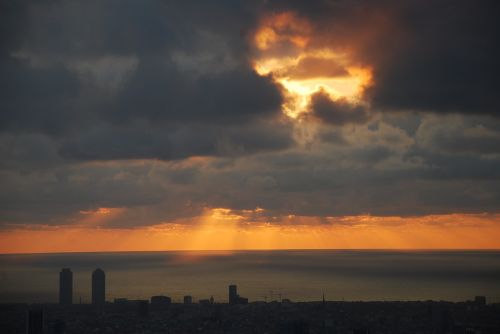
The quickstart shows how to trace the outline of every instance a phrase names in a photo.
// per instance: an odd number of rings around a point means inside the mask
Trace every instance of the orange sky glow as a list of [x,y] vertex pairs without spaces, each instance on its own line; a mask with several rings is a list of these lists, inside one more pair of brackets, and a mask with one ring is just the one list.
[[[75,212],[67,219],[54,225],[33,224],[7,225],[0,232],[0,253],[92,252],[129,251],[203,250],[326,249],[500,249],[500,213],[453,213],[408,217],[390,216],[386,217],[366,215],[332,217],[283,215],[276,217],[264,209],[242,210],[207,207],[200,216],[161,222],[150,220],[142,226],[137,221],[124,228],[136,208],[103,207]],[[322,44],[314,40],[315,26],[305,18],[292,12],[265,14],[249,38],[251,45],[251,65],[257,74],[271,78],[278,85],[283,97],[281,112],[305,128],[315,126],[307,123],[307,113],[313,115],[312,97],[317,93],[325,94],[333,101],[343,101],[356,106],[371,106],[365,97],[365,89],[374,85],[374,73],[379,73],[367,61],[357,60],[352,49],[345,46],[334,47],[330,40]],[[172,163],[179,167],[179,174],[193,166],[202,169],[210,165],[211,157],[189,155]],[[422,122],[420,136],[432,135],[436,120],[430,117]],[[115,160],[86,162],[84,167],[103,166],[121,168]],[[375,16],[378,33],[392,29],[389,20]],[[362,44],[372,37],[372,29],[362,30],[356,32],[357,43]],[[402,138],[416,147],[416,140],[405,135],[398,129],[394,138],[386,141],[403,142]],[[127,157],[129,166],[157,161],[154,155],[143,160]],[[481,125],[471,129],[494,139],[493,131]],[[202,202],[197,208],[202,208],[206,205],[232,205],[225,203]],[[466,126],[457,120],[457,133]],[[140,173],[138,168],[136,173],[126,177],[135,178]],[[94,205],[126,205],[114,203],[101,204]],[[375,145],[365,145],[369,149],[376,149]],[[462,137],[475,140],[475,135]],[[398,151],[391,146],[387,152]],[[499,152],[487,155],[486,160]],[[390,38],[399,38],[396,32]],[[388,137],[396,128],[391,127]],[[390,128],[381,123],[380,128]],[[381,151],[387,148],[381,145]]]
[[45,226],[33,228],[13,229],[0,232],[0,253],[77,252],[128,251],[197,250],[287,249],[500,249],[500,214],[454,214],[404,218],[398,217],[351,216],[347,217],[304,217],[290,216],[282,217],[279,222],[268,223],[261,215],[264,210],[260,209],[235,212],[224,208],[207,209],[205,213],[190,222],[184,221],[171,222],[140,228],[110,228],[103,225],[110,216],[119,216],[122,209],[102,208],[93,212],[80,213],[81,219],[76,225],[58,226]]

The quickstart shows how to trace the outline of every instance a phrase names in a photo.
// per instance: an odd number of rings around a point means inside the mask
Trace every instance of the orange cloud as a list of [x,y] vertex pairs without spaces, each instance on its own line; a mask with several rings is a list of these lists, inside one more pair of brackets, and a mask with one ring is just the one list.
[[310,24],[307,20],[300,18],[292,12],[282,12],[284,13],[266,15],[262,18],[261,23],[254,36],[254,41],[257,48],[261,50],[267,50],[279,43],[290,43],[295,46],[301,48],[305,47],[309,40],[309,35],[311,32],[311,28]]
[[329,44],[308,43],[315,38],[313,25],[304,18],[290,12],[264,16],[259,27],[254,34],[254,45],[256,49],[253,61],[254,70],[261,75],[270,75],[283,86],[285,101],[282,107],[284,114],[292,118],[296,118],[302,113],[308,112],[308,107],[311,96],[321,90],[325,92],[334,100],[341,98],[347,99],[354,103],[363,103],[362,96],[365,88],[372,84],[372,67],[358,65],[347,48],[336,48]]

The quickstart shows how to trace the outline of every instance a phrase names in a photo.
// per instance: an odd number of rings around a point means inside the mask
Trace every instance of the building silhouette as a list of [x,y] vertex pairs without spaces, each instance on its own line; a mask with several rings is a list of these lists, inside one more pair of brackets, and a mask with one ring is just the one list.
[[237,286],[233,284],[231,285],[229,285],[229,304],[235,305],[236,304],[246,304],[248,303],[248,299],[246,298],[240,297],[237,292]]
[[192,296],[188,295],[184,296],[184,304],[192,304]]
[[479,306],[485,306],[486,304],[486,297],[484,296],[475,296],[474,302]]
[[136,301],[137,305],[137,310],[139,318],[140,317],[148,317],[149,313],[149,301],[147,300],[140,300]]
[[309,327],[310,327],[308,322],[306,320],[302,319],[295,319],[293,320],[285,323],[281,325],[281,327],[278,333],[289,334],[306,334],[310,333]]
[[235,304],[238,297],[237,290],[237,286],[233,284],[234,285],[229,285],[229,303],[231,304]]
[[59,303],[63,305],[68,305],[72,304],[73,286],[73,274],[69,268],[63,268],[60,273],[59,278]]
[[44,318],[42,309],[32,309],[34,310],[29,310],[27,316],[27,323],[26,333],[29,334],[43,334],[44,325],[43,322],[43,318]]
[[66,326],[64,321],[60,319],[57,319],[53,324],[52,329],[50,332],[50,334],[65,334],[66,332]]
[[172,302],[171,298],[167,296],[152,296],[151,299],[151,306],[155,307],[159,307],[166,306],[170,305]]
[[105,274],[103,270],[99,268],[98,268],[92,272],[92,304],[95,305],[103,305],[105,302]]
[[201,305],[210,305],[211,303],[209,299],[201,299],[197,302]]
[[357,328],[353,329],[352,333],[355,334],[368,334],[371,332],[368,329],[364,328]]

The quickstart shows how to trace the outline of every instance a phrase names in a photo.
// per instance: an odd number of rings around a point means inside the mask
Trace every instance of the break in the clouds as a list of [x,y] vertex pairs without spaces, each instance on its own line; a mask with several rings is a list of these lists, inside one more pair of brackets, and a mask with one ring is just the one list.
[[323,217],[354,215],[406,216],[455,213],[498,212],[500,199],[500,106],[498,102],[499,6],[495,1],[439,1],[425,4],[419,1],[199,1],[184,3],[173,1],[2,1],[0,7],[0,221],[3,226],[30,224],[72,224],[102,207],[119,210],[117,218],[105,222],[111,226],[151,225],[198,216],[209,207],[251,211],[254,220],[278,221],[289,215]]

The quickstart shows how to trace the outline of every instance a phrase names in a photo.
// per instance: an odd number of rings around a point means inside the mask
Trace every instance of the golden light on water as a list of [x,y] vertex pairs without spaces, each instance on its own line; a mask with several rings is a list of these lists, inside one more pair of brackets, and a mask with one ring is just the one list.
[[346,99],[354,104],[362,102],[363,89],[372,83],[372,69],[367,66],[354,65],[347,52],[337,52],[327,46],[319,48],[310,46],[311,24],[291,13],[281,13],[264,18],[259,29],[255,33],[253,41],[257,51],[252,63],[256,72],[261,75],[269,75],[283,87],[285,100],[281,110],[291,118],[296,118],[302,113],[307,112],[311,96],[320,90],[326,93],[334,100],[341,98]]

